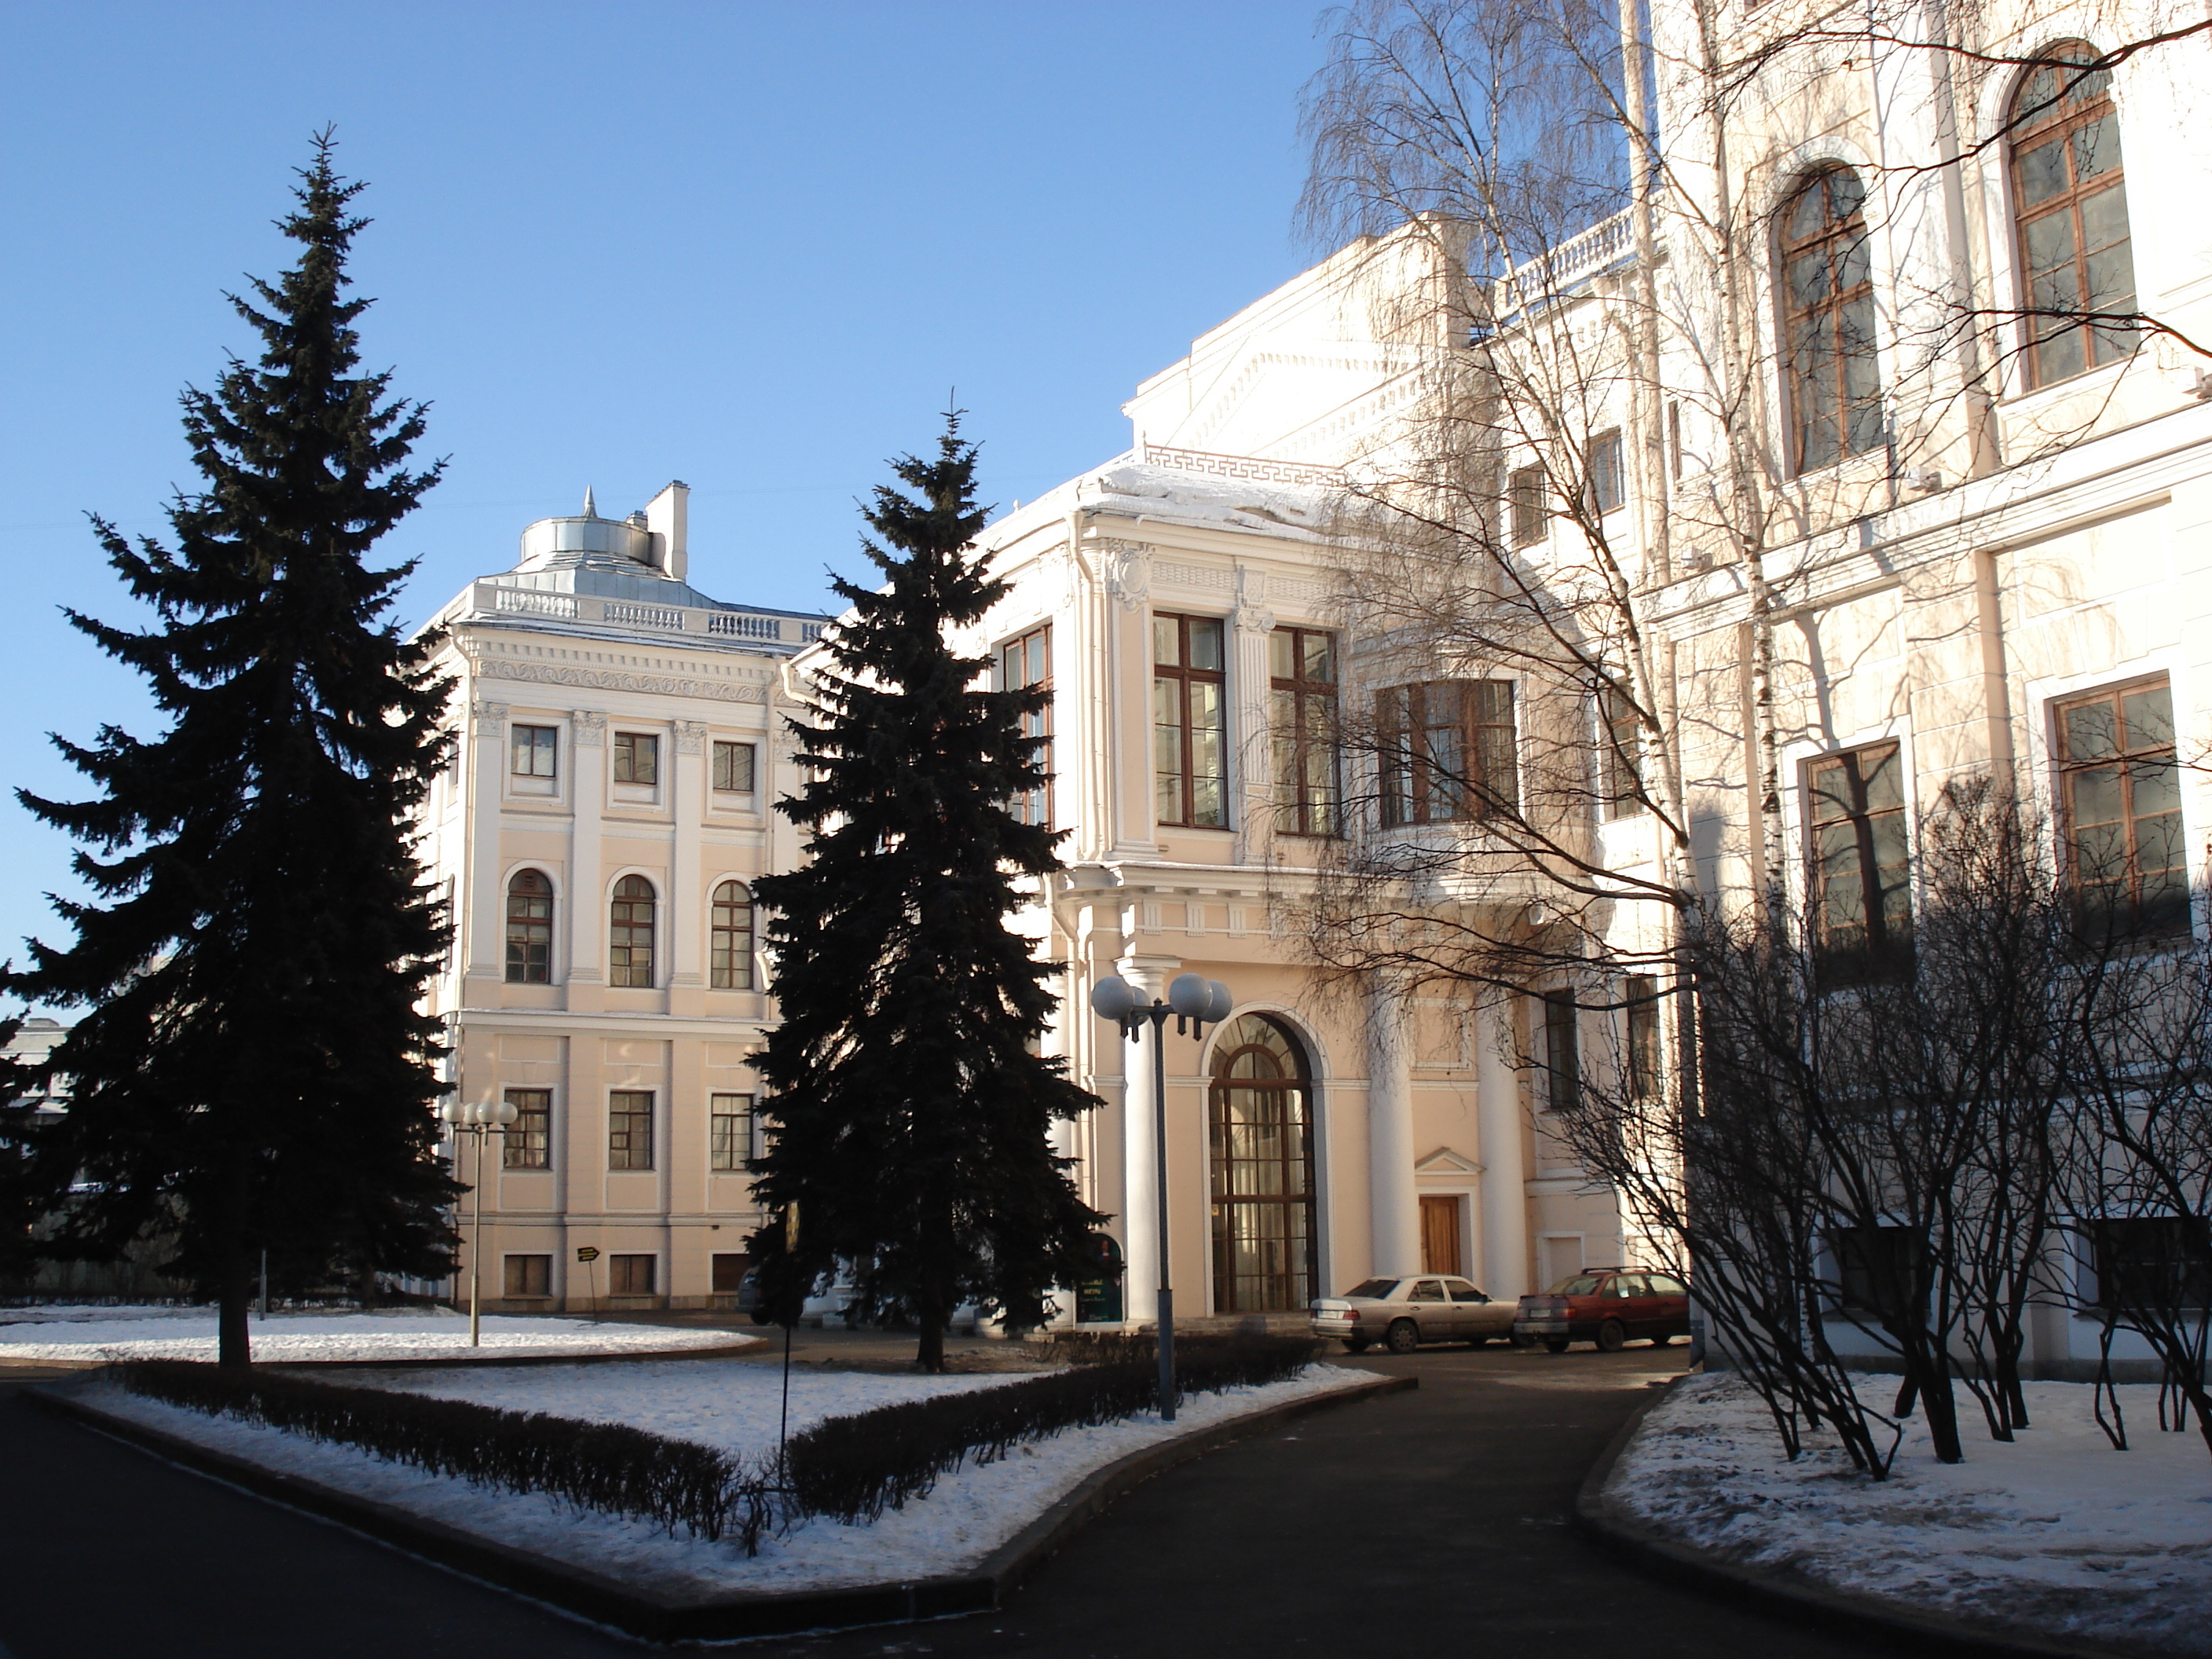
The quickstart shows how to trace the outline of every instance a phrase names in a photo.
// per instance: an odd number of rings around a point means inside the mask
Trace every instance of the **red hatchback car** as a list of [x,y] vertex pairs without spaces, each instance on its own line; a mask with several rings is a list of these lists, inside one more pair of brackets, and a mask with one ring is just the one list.
[[1614,1268],[1587,1270],[1561,1281],[1547,1291],[1521,1297],[1512,1331],[1516,1344],[1534,1346],[1538,1341],[1554,1353],[1564,1352],[1573,1340],[1593,1340],[1601,1351],[1617,1352],[1630,1340],[1647,1337],[1657,1346],[1667,1346],[1674,1336],[1689,1334],[1688,1292],[1681,1280],[1664,1273]]

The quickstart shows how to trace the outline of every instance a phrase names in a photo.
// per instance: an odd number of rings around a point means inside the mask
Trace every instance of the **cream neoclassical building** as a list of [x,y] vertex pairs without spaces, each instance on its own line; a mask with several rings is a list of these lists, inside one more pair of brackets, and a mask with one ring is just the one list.
[[[2133,294],[2186,337],[2212,339],[2212,221],[2150,206],[2212,198],[2212,155],[2166,58],[2149,54],[2017,131],[2024,74],[1948,84],[1936,55],[1905,46],[1812,71],[1798,93],[1747,112],[1729,184],[1760,229],[1735,246],[1751,317],[1753,410],[1780,508],[1752,571],[1723,536],[1724,455],[1711,337],[1719,280],[1680,204],[1654,216],[1655,377],[1583,386],[1577,443],[1603,533],[1627,558],[1706,890],[1747,892],[1777,851],[1757,827],[1756,674],[1770,675],[1786,884],[1814,908],[1905,890],[1911,816],[1954,776],[1994,771],[2050,807],[2058,860],[2088,831],[2120,838],[2135,899],[2205,877],[2212,777],[2199,768],[2111,803],[2084,793],[2115,757],[2069,749],[2079,710],[2100,711],[2145,780],[2212,732],[2212,366],[2171,336],[2062,336],[2016,316],[2027,293]],[[968,640],[1005,682],[1048,684],[1051,789],[1021,805],[1066,831],[1066,863],[1025,917],[1041,955],[1066,967],[1054,1048],[1105,1104],[1066,1132],[1085,1199],[1109,1214],[1132,1297],[1085,1314],[1143,1313],[1155,1276],[1151,1069],[1086,1012],[1091,986],[1110,972],[1156,989],[1188,970],[1227,983],[1237,1013],[1202,1042],[1167,1035],[1169,1243],[1179,1309],[1232,1319],[1283,1313],[1371,1274],[1449,1271],[1509,1297],[1582,1267],[1638,1259],[1634,1229],[1547,1133],[1548,1103],[1512,1054],[1580,1053],[1603,1065],[1634,1043],[1601,1012],[1561,1017],[1541,982],[1488,1004],[1379,979],[1324,983],[1308,964],[1304,916],[1338,833],[1392,791],[1329,744],[1337,720],[1407,721],[1510,780],[1528,762],[1539,688],[1516,671],[1404,660],[1332,538],[1339,486],[1409,441],[1458,355],[1601,336],[1638,290],[1627,219],[1596,225],[1488,305],[1438,236],[1406,234],[1350,247],[1210,331],[1132,398],[1133,447],[1002,518],[983,537],[1010,592]],[[510,1300],[700,1299],[726,1292],[752,1215],[739,1163],[754,1085],[745,1058],[772,1012],[741,902],[746,882],[798,854],[767,805],[792,781],[771,732],[820,620],[720,605],[684,586],[681,487],[631,520],[549,520],[530,527],[516,570],[477,582],[440,617],[468,715],[463,757],[432,804],[430,854],[459,899],[462,936],[440,1004],[455,1025],[461,1095],[521,1106],[524,1128],[487,1198],[486,1256]],[[1543,458],[1503,443],[1497,461],[1516,556],[1540,575],[1583,559],[1571,517],[1504,483]],[[1651,871],[1661,853],[1650,817],[1594,812],[1586,844],[1624,877]],[[2023,57],[2102,36],[2094,18],[2009,23],[1992,11],[1984,46]],[[1662,79],[1660,127],[1700,188],[1692,88]],[[2041,1309],[2031,1360],[2057,1371],[2080,1359],[2086,1327]],[[1396,819],[1437,837],[1480,830],[1416,802]],[[1486,903],[1537,907],[1542,889],[1491,883]],[[1782,279],[1812,258],[1840,279],[1820,292]],[[1773,662],[1751,649],[1756,587]],[[1624,904],[1617,944],[1656,924]]]

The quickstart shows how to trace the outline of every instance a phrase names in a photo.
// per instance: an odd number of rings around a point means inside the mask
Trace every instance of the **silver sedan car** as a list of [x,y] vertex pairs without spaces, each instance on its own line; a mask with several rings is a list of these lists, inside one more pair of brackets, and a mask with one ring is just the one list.
[[1311,1329],[1317,1337],[1340,1340],[1350,1352],[1358,1353],[1378,1343],[1396,1353],[1409,1353],[1423,1343],[1462,1341],[1479,1346],[1493,1339],[1510,1340],[1517,1302],[1492,1300],[1464,1278],[1441,1274],[1369,1279],[1338,1297],[1316,1299],[1310,1304]]

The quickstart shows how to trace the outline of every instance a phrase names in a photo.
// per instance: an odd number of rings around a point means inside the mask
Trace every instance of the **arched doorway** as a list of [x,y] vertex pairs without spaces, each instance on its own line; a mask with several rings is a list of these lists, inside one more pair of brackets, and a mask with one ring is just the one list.
[[1310,1068],[1301,1044],[1285,1027],[1262,1014],[1245,1014],[1232,1021],[1218,1039],[1209,1095],[1212,1212],[1215,1311],[1258,1312],[1301,1309],[1317,1293]]

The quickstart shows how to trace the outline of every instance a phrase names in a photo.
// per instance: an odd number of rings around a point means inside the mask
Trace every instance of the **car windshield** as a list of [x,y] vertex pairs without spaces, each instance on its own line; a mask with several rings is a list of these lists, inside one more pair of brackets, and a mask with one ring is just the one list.
[[1553,1286],[1549,1294],[1572,1296],[1593,1294],[1602,1282],[1600,1276],[1593,1274],[1579,1274],[1563,1280]]
[[1347,1297],[1366,1297],[1386,1300],[1400,1281],[1395,1279],[1373,1279],[1361,1283],[1345,1293]]

